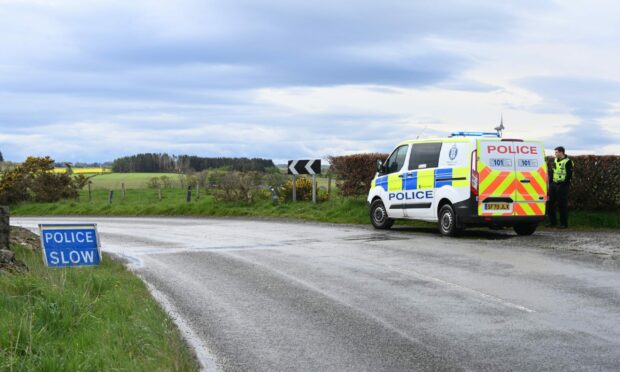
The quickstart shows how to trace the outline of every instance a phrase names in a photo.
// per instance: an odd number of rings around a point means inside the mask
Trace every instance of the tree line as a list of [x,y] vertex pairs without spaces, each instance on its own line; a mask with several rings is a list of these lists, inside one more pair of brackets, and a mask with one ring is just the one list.
[[267,169],[275,166],[272,160],[259,158],[241,158],[219,157],[214,158],[184,155],[175,155],[171,156],[165,153],[145,153],[118,158],[113,161],[112,168],[114,172],[170,172],[185,173],[191,171],[199,172],[205,170],[215,168],[228,168],[235,171],[258,171],[262,172]]

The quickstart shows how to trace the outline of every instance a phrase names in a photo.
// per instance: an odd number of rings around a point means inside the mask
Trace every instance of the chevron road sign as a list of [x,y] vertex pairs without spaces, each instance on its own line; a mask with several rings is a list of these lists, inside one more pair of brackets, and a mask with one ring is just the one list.
[[314,175],[321,173],[321,159],[315,159],[311,160],[288,160],[288,174],[297,175],[305,174]]

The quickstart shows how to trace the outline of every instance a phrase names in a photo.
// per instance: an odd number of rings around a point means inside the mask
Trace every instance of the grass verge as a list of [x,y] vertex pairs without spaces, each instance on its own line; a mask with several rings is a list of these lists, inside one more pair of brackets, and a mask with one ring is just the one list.
[[151,297],[144,284],[120,263],[105,256],[100,267],[86,268],[58,269],[45,268],[40,253],[13,244],[12,249],[18,258],[27,264],[31,271],[23,274],[0,274],[0,370],[15,371],[115,370],[124,371],[189,371],[198,369],[197,363],[171,320]]

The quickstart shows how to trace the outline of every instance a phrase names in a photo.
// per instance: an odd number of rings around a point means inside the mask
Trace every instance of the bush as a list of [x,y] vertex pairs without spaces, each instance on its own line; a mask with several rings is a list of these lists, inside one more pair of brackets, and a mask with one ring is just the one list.
[[194,176],[196,177],[197,183],[201,188],[207,188],[208,186],[208,171],[204,170],[206,171],[197,172]]
[[287,180],[287,175],[283,174],[278,167],[273,167],[268,169],[263,178],[263,184],[269,187],[275,188],[276,190],[281,189]]
[[146,187],[152,189],[156,189],[160,187],[161,185],[160,179],[157,177],[151,177],[147,182]]
[[[570,156],[574,163],[573,177],[571,183],[571,189],[569,195],[569,207],[581,210],[620,210],[620,156],[605,156],[585,155],[583,156]],[[553,175],[554,161],[552,156],[547,158],[549,173],[549,179],[551,182]]]
[[170,177],[164,175],[159,177],[160,183],[163,188],[172,188],[172,181]]
[[331,171],[337,176],[337,182],[341,195],[346,196],[351,196],[366,195],[370,188],[372,180],[376,173],[376,164],[377,160],[385,160],[389,154],[375,153],[364,153],[345,156],[329,156],[328,159],[331,165]]
[[209,171],[207,179],[208,180],[208,184],[210,188],[218,188],[222,181],[222,179],[229,171],[221,169],[216,169],[214,170]]
[[28,157],[25,162],[16,166],[12,169],[5,172],[0,181],[0,203],[5,204],[12,204],[25,201],[52,202],[67,198],[77,198],[79,194],[79,190],[88,182],[88,178],[83,176],[73,177],[71,168],[67,163],[67,172],[63,173],[53,173],[54,165],[54,160],[48,157]]
[[186,188],[190,185],[194,189],[198,183],[199,185],[199,178],[195,173],[191,172],[183,175],[179,175],[179,182],[181,186],[181,188]]
[[[297,177],[295,182],[296,186],[296,197],[297,201],[312,201],[312,180],[308,178],[301,177]],[[280,202],[285,202],[292,201],[293,187],[293,183],[292,179],[288,179],[278,190]],[[326,192],[321,192],[317,187],[317,201],[322,202],[328,200],[329,196]]]
[[256,172],[243,172],[232,171],[224,174],[221,178],[215,196],[216,198],[227,201],[240,201],[250,203],[254,201],[261,193],[259,187],[261,179],[260,174]]

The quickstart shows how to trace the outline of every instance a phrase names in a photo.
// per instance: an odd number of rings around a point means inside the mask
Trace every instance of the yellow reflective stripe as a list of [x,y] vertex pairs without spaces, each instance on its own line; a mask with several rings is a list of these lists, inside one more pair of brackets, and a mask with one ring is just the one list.
[[508,174],[508,175],[505,179],[497,188],[493,193],[493,195],[499,195],[504,194],[507,190],[514,182],[516,178],[515,176],[517,176],[512,172]]
[[538,206],[540,209],[542,213],[542,215],[546,215],[546,202],[537,202]]
[[418,170],[417,175],[417,189],[430,189],[434,188],[434,169],[421,169],[423,170]]
[[453,168],[453,178],[458,178],[465,177],[465,180],[456,180],[452,181],[452,186],[455,187],[468,187],[470,183],[469,182],[469,168],[467,167],[461,167],[459,168]]
[[[545,215],[545,206],[546,208],[545,202],[539,202],[531,201],[529,202],[523,201],[514,204],[514,215],[519,216],[540,216]],[[539,209],[540,213],[537,212],[537,209]]]
[[484,193],[486,190],[495,180],[502,172],[500,171],[491,171],[484,179],[480,180],[480,186],[479,188],[481,193]]
[[535,213],[532,208],[531,209],[530,203],[520,203],[520,204],[522,208],[528,216],[535,215]]
[[546,180],[537,172],[539,171],[534,171],[536,172],[529,172],[541,188],[545,194],[547,192],[546,188],[547,188],[546,184]]
[[396,173],[388,175],[388,191],[401,191],[402,189],[402,178],[399,177],[400,173]]
[[[524,173],[523,172],[519,172],[519,181],[521,185],[527,192],[527,194],[531,199],[535,200],[538,198],[538,194],[534,188],[530,183],[526,183],[520,182],[520,180],[528,179]],[[528,200],[527,198],[523,197],[521,193],[517,190],[517,200],[524,199],[524,200]]]

